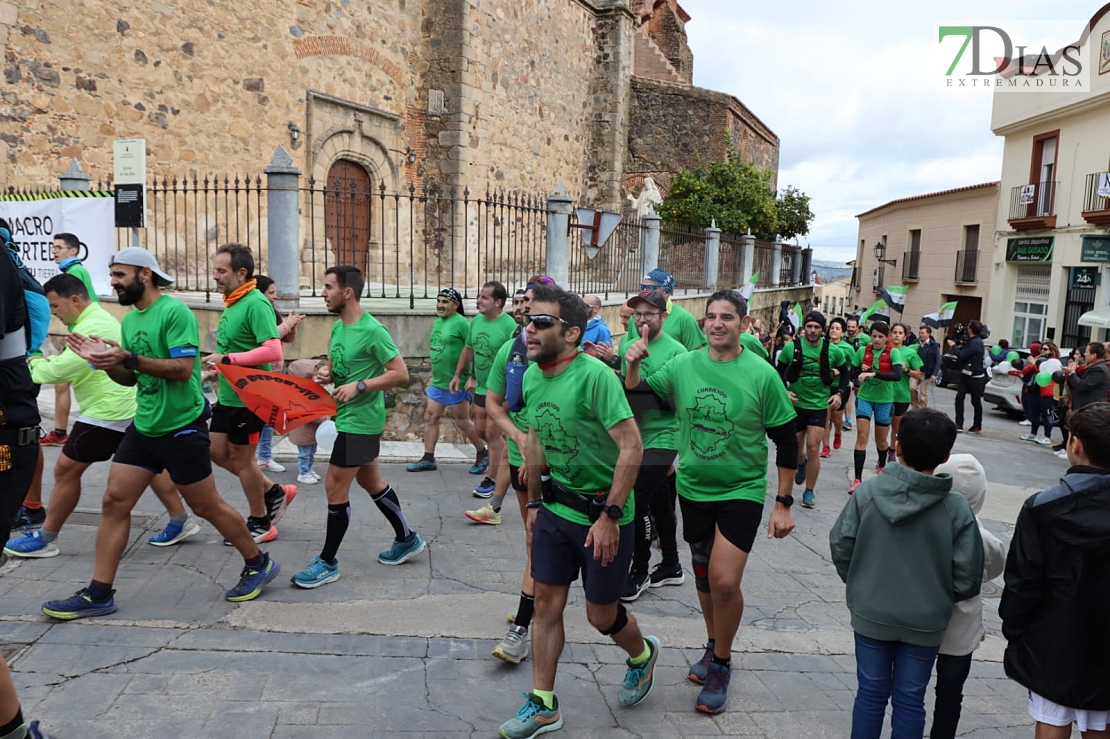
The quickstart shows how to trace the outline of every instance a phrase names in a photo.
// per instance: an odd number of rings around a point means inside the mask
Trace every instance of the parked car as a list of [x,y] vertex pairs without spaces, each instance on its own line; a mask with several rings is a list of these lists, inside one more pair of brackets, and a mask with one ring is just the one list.
[[[1022,377],[1008,374],[1008,368],[1003,360],[997,367],[984,391],[983,399],[988,402],[994,403],[997,409],[1018,416],[1024,415],[1021,399],[1022,383]],[[1029,359],[1030,351],[1023,349],[1011,349],[1019,354],[1023,361]],[[1054,418],[1054,423],[1058,423],[1058,418]]]

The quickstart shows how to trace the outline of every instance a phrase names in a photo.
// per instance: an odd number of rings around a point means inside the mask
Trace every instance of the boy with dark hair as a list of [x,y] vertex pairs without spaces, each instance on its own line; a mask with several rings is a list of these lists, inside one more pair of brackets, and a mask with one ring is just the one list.
[[830,550],[838,573],[847,586],[847,602],[855,635],[858,689],[853,710],[852,739],[879,739],[887,703],[891,699],[893,736],[922,736],[925,723],[924,697],[935,659],[949,623],[953,604],[980,593],[984,554],[976,518],[966,498],[952,489],[951,475],[934,475],[935,468],[947,460],[956,437],[956,425],[944,414],[933,409],[919,409],[905,414],[895,447],[899,464],[888,465],[882,474],[863,483],[847,503],[830,532]]
[[1071,433],[1066,450],[1071,467],[1057,486],[1029,497],[1019,513],[1005,569],[1005,587],[999,609],[1007,644],[1004,660],[1006,675],[1029,690],[1028,712],[1036,721],[1037,739],[1065,739],[1072,735],[1071,723],[1075,723],[1085,739],[1106,738],[1110,714],[1110,683],[1105,675],[1110,658],[1110,641],[1105,626],[1110,617],[1110,455],[1110,403],[1097,402],[1073,411],[1068,418]]

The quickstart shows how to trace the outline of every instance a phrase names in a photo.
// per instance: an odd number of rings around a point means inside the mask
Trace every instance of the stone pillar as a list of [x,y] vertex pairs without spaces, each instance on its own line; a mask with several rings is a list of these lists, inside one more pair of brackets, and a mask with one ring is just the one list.
[[781,283],[782,251],[783,243],[776,238],[773,245],[772,272],[771,278],[769,284],[773,287],[779,287]]
[[754,260],[755,238],[750,232],[741,237],[741,255],[738,261],[740,272],[737,276],[736,283],[741,286],[746,285],[752,279],[754,268]]
[[264,172],[267,176],[267,225],[270,275],[274,281],[278,308],[284,312],[300,307],[300,276],[299,229],[300,225],[299,204],[299,178],[301,171],[295,166],[289,153],[283,146],[279,145]]
[[798,248],[791,249],[792,280],[794,285],[802,284],[803,282],[808,283],[808,276],[803,271],[802,249]]
[[651,208],[649,210],[642,220],[641,239],[641,274],[636,277],[638,279],[649,272],[658,268],[661,218]]
[[705,290],[716,291],[719,273],[719,254],[721,229],[717,228],[714,221],[710,228],[705,229],[705,248],[703,266],[703,286]]
[[583,200],[591,206],[619,211],[623,205],[623,189],[628,143],[631,97],[631,83],[634,66],[634,51],[637,20],[629,8],[628,0],[592,0],[582,4],[593,8],[593,55],[595,62],[586,99],[589,103],[591,138],[588,153],[588,174],[584,177],[585,191]]
[[803,280],[806,284],[810,284],[812,281],[811,276],[812,270],[812,248],[807,246],[807,248],[802,251],[801,259],[802,265],[802,272],[801,272]]
[[564,192],[563,186],[560,182],[556,192],[547,198],[546,270],[546,274],[550,277],[561,287],[567,288],[569,284],[569,239],[570,217],[572,211],[573,199]]
[[91,175],[83,172],[77,159],[72,157],[68,170],[59,176],[59,181],[60,189],[64,191],[86,191],[91,189]]

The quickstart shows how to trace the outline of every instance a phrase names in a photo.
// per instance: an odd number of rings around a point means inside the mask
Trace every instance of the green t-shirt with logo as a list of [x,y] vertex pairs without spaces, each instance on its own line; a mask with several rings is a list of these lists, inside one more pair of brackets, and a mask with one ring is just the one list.
[[[678,426],[674,411],[652,408],[643,414],[638,421],[644,449],[677,450],[678,436]],[[649,354],[641,362],[640,369],[642,378],[646,378],[663,367],[672,358],[687,351],[681,343],[663,331],[648,346]],[[619,350],[622,361],[622,374],[627,374],[627,363],[624,359],[627,350],[637,339],[634,333],[629,332],[624,335]]]
[[162,359],[193,357],[193,372],[187,380],[170,380],[136,371],[136,410],[134,421],[135,429],[147,437],[163,436],[177,431],[197,420],[204,411],[205,401],[201,385],[200,344],[198,321],[186,305],[166,295],[163,295],[145,310],[134,310],[125,315],[122,322],[122,348],[137,355]]
[[[498,395],[504,398],[507,390],[506,371],[510,362],[527,363],[526,356],[512,357],[512,349],[516,338],[511,336],[498,351],[493,360],[487,377],[487,391]],[[523,457],[519,447],[510,435],[506,441],[509,464],[519,468],[523,463]],[[510,419],[519,430],[526,434],[529,428],[527,415],[524,409],[518,412],[508,411]]]
[[[529,365],[523,380],[524,410],[530,426],[539,437],[552,478],[566,489],[592,498],[598,491],[610,491],[620,449],[608,432],[616,424],[633,416],[620,380],[606,364],[583,352],[569,362],[565,370],[553,377],[546,377],[538,365]],[[552,513],[574,523],[590,526],[588,516],[559,503],[544,504]],[[629,493],[619,525],[632,522],[635,506],[633,493]]]
[[473,350],[473,363],[476,382],[476,395],[486,395],[491,366],[498,351],[508,338],[512,336],[517,327],[516,321],[508,314],[502,312],[496,319],[490,320],[479,313],[470,323],[469,334],[465,344]]
[[[837,378],[834,376],[832,385],[825,384],[821,377],[820,358],[824,341],[823,337],[815,347],[811,345],[803,338],[801,342],[802,352],[802,367],[799,380],[789,385],[789,391],[794,393],[797,398],[796,408],[807,410],[822,410],[827,409],[831,388],[837,386]],[[830,369],[834,369],[847,362],[838,345],[830,343],[828,360]],[[794,363],[795,346],[792,340],[785,345],[778,355],[778,363],[789,365]]]
[[[882,404],[895,402],[894,397],[896,382],[873,378],[861,383],[856,397],[869,402]],[[871,367],[864,367],[865,356],[868,348],[865,344],[857,349],[853,361],[853,365],[860,368],[865,372],[880,372],[880,365],[881,351],[874,351]],[[891,348],[890,357],[891,366],[902,364],[901,353],[898,349]]]
[[911,403],[910,378],[909,372],[923,368],[923,362],[914,346],[899,348],[903,373],[902,380],[895,384],[893,395],[893,403]]
[[680,426],[677,488],[680,495],[693,501],[748,500],[762,504],[767,494],[768,443],[766,429],[794,422],[796,413],[778,374],[768,362],[751,351],[742,351],[737,358],[726,362],[713,361],[706,349],[677,356],[646,380],[659,397],[673,397]]
[[86,288],[91,302],[99,302],[90,274],[87,269],[80,262],[76,262],[63,271],[67,274],[71,275],[80,279]]
[[[334,323],[331,334],[329,351],[332,378],[336,387],[361,380],[370,380],[383,374],[387,363],[400,354],[387,329],[375,318],[365,311],[356,322],[348,326],[341,319]],[[365,391],[346,403],[337,403],[336,430],[348,433],[371,435],[380,435],[384,428],[386,417],[383,391]]]
[[[224,355],[255,350],[268,340],[280,338],[274,309],[268,298],[260,290],[250,290],[234,303],[223,311],[217,328],[217,352]],[[219,377],[218,403],[227,407],[244,407],[244,403],[221,373]],[[268,362],[254,368],[268,371],[272,368]]]
[[[430,356],[432,368],[432,386],[444,390],[448,390],[455,373],[459,358],[469,336],[470,324],[466,317],[457,313],[446,319],[438,317],[434,320],[430,335]],[[469,371],[464,371],[460,377],[462,381],[469,377]]]

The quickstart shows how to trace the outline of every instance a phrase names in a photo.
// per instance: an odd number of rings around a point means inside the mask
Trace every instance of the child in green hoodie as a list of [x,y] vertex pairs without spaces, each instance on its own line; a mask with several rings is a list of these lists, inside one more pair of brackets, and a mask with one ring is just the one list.
[[838,574],[846,584],[847,602],[855,635],[858,688],[853,710],[851,739],[879,739],[888,700],[892,703],[892,739],[921,738],[925,724],[924,696],[955,602],[978,595],[981,585],[984,553],[978,525],[967,499],[953,489],[950,474],[933,475],[935,468],[947,460],[956,437],[956,426],[945,414],[933,409],[918,409],[905,414],[895,447],[899,464],[888,465],[883,473],[864,482],[846,504],[830,533],[830,549]]

